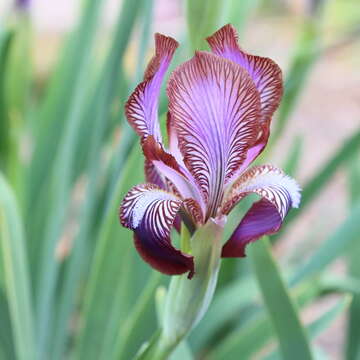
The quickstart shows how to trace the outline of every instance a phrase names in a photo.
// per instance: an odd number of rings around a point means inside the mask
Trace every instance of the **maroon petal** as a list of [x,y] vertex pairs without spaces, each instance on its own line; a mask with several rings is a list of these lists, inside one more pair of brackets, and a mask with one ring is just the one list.
[[125,197],[120,208],[120,220],[122,225],[134,231],[134,237],[135,245],[142,258],[154,268],[163,273],[171,275],[175,275],[189,272],[189,278],[191,278],[194,272],[194,268],[193,257],[174,248],[171,243],[170,236],[170,231],[176,216],[183,202],[174,195],[162,190],[156,186],[151,184],[144,184],[133,187]]
[[144,77],[144,81],[139,84],[131,95],[125,106],[125,114],[130,124],[138,134],[140,136],[144,136],[153,135],[157,141],[161,141],[161,134],[158,119],[158,100],[162,82],[176,48],[178,47],[178,43],[173,39],[160,34],[155,34],[155,43],[156,51],[155,55],[150,62],[146,70]]
[[256,240],[265,235],[273,234],[278,231],[282,223],[281,217],[275,206],[270,202],[264,199],[263,199],[253,204],[253,205],[244,217],[230,238],[224,246],[222,252],[222,257],[245,257],[245,246],[249,243]]
[[268,140],[271,117],[279,105],[283,91],[282,73],[280,68],[275,62],[268,58],[248,54],[239,47],[238,42],[238,35],[235,29],[232,25],[228,24],[223,27],[207,39],[208,42],[213,52],[218,55],[231,60],[247,70],[254,82],[260,94],[261,108],[261,123],[262,127],[259,136],[253,146],[249,149],[247,158],[240,170],[246,169],[249,164],[262,152]]
[[233,257],[244,256],[244,249],[246,244],[259,238],[264,235],[273,233],[278,231],[281,225],[283,220],[291,207],[298,207],[300,200],[300,189],[298,185],[294,180],[287,176],[279,169],[270,165],[264,165],[251,168],[241,175],[227,195],[223,204],[222,209],[222,214],[228,214],[231,210],[239,201],[250,193],[255,193],[263,198],[254,204],[246,214],[229,240],[225,245],[223,251],[223,256],[228,257]]
[[207,204],[208,210],[207,216],[213,215],[222,198],[223,187],[245,160],[248,148],[255,141],[259,131],[260,102],[258,93],[247,71],[232,62],[210,53],[202,52],[197,52],[194,58],[177,68],[173,73],[170,78],[167,90],[169,98],[169,110],[171,114],[171,122],[176,132],[180,150],[187,168],[191,173],[201,190]]

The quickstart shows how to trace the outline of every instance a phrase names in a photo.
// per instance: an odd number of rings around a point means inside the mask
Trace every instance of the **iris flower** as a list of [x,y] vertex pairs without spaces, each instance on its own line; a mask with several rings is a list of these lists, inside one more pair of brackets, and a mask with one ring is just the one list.
[[207,39],[212,52],[197,51],[193,58],[177,67],[170,76],[167,86],[168,106],[167,121],[168,149],[163,143],[158,118],[158,99],[164,77],[178,44],[174,39],[160,34],[155,34],[156,52],[146,70],[143,82],[138,85],[126,103],[125,111],[128,121],[140,137],[145,160],[146,183],[133,187],[124,198],[120,210],[120,220],[122,225],[133,230],[135,246],[142,258],[154,268],[163,273],[173,275],[187,273],[190,279],[195,273],[193,255],[178,250],[172,245],[170,237],[172,226],[178,228],[182,220],[191,233],[209,221],[224,223],[226,217],[238,202],[248,195],[254,193],[260,196],[260,200],[254,203],[239,223],[233,234],[223,246],[222,257],[245,257],[245,245],[265,235],[277,232],[290,208],[299,206],[300,190],[296,182],[273,165],[249,166],[260,154],[268,142],[271,118],[279,104],[283,90],[281,69],[271,59],[248,54],[239,47],[236,30],[230,25],[226,25]]

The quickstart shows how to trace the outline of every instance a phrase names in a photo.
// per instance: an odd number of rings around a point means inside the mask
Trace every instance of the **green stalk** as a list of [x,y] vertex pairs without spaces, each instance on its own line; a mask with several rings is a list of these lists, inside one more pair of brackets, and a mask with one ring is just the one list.
[[182,228],[181,241],[186,247],[191,243],[192,255],[194,256],[195,268],[195,274],[192,279],[188,279],[188,275],[173,276],[170,283],[165,302],[161,328],[154,336],[147,347],[135,358],[138,360],[160,360],[167,359],[170,354],[175,350],[178,345],[200,321],[206,312],[213,297],[217,281],[220,264],[220,260],[222,244],[223,224],[210,219],[207,223],[196,231],[191,239],[188,231]]

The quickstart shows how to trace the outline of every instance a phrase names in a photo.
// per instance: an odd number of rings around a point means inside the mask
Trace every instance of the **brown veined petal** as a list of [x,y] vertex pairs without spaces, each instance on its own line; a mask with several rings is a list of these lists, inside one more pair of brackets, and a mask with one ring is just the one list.
[[238,42],[238,35],[235,28],[229,24],[220,29],[211,36],[206,38],[213,52],[218,55],[233,61],[247,70],[252,78],[260,94],[262,118],[262,123],[267,123],[271,118],[274,112],[277,108],[281,99],[283,91],[282,72],[278,65],[272,60],[268,58],[248,54],[239,47]]
[[147,183],[155,184],[156,185],[160,188],[164,190],[167,190],[167,186],[166,182],[161,175],[157,170],[153,164],[152,162],[145,158],[144,167],[145,179]]
[[155,55],[150,62],[145,72],[144,81],[139,84],[129,98],[125,106],[125,113],[129,123],[132,126],[139,136],[144,136],[153,135],[157,141],[161,141],[161,134],[158,119],[158,100],[162,82],[164,77],[178,44],[173,38],[159,34],[155,34],[155,45],[156,51]]
[[182,201],[174,195],[163,190],[152,184],[142,184],[132,188],[125,197],[120,208],[120,221],[122,225],[134,231],[134,237],[135,245],[142,258],[154,268],[163,273],[171,275],[175,275],[189,272],[189,278],[193,277],[194,269],[193,257],[178,250],[172,246],[170,238],[170,231],[179,210],[182,205]]
[[300,200],[300,189],[295,180],[287,176],[279,169],[271,165],[265,165],[261,166],[256,166],[243,173],[235,183],[232,189],[227,195],[222,208],[222,214],[228,214],[231,210],[239,201],[250,193],[254,193],[261,196],[261,200],[255,203],[246,214],[229,240],[224,246],[222,256],[227,257],[238,257],[245,256],[245,247],[249,242],[254,241],[262,236],[275,233],[279,230],[286,215],[291,207],[298,207]]
[[222,199],[223,187],[245,160],[247,151],[250,145],[254,143],[259,131],[260,102],[258,92],[247,71],[230,61],[210,53],[202,52],[197,52],[193,58],[176,69],[172,74],[169,81],[167,90],[172,123],[176,131],[180,149],[186,166],[189,170],[203,193],[208,208],[207,217],[213,216]]
[[[169,192],[181,197],[181,195],[176,188],[174,184],[168,179],[163,177],[161,173],[157,169],[151,161],[145,158],[144,167],[145,178],[147,183],[155,184],[156,185],[163,190],[169,191]],[[180,232],[181,226],[181,219],[179,213],[174,220],[174,226],[177,231]]]
[[159,173],[164,177],[169,180],[169,184],[172,184],[179,193],[183,199],[189,198],[193,198],[200,204],[202,211],[205,211],[204,204],[201,193],[188,170],[185,168],[181,167],[173,155],[165,151],[161,143],[156,141],[153,136],[148,136],[142,143],[145,158],[153,164]]
[[278,65],[272,60],[265,57],[255,56],[247,53],[240,48],[238,44],[238,35],[235,28],[229,24],[223,27],[212,35],[207,40],[213,52],[218,55],[233,61],[246,69],[252,78],[260,94],[261,108],[261,131],[253,146],[249,148],[246,159],[238,173],[240,173],[247,168],[250,163],[255,160],[258,155],[262,152],[266,145],[269,137],[271,117],[279,105],[283,92],[282,72]]
[[167,123],[166,121],[168,139],[169,147],[169,149],[171,153],[176,159],[179,164],[180,165],[184,167],[186,167],[185,166],[183,162],[183,157],[179,148],[178,138],[175,127],[174,128],[173,120],[171,116],[171,114],[168,110],[167,117]]

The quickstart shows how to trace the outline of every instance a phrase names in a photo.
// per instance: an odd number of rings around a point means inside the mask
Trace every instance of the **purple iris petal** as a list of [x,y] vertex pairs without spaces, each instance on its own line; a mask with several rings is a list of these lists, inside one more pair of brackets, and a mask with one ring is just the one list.
[[246,160],[237,173],[241,173],[264,149],[268,141],[271,117],[279,105],[283,92],[282,75],[281,70],[275,62],[268,58],[261,57],[248,54],[241,49],[238,44],[238,36],[234,27],[229,24],[219,30],[210,37],[207,40],[213,52],[218,55],[233,61],[248,71],[255,84],[260,95],[261,107],[261,132],[255,143],[249,149]]
[[253,205],[241,221],[237,228],[223,248],[222,253],[222,257],[245,257],[245,246],[249,243],[256,240],[265,235],[269,235],[278,231],[282,223],[282,218],[274,205],[270,202],[264,199],[263,199],[253,204]]
[[248,194],[253,193],[262,197],[262,199],[254,204],[241,221],[234,233],[224,247],[223,252],[223,257],[232,257],[245,256],[244,249],[246,244],[259,238],[264,235],[273,233],[278,231],[281,225],[283,220],[291,207],[297,207],[300,200],[300,191],[299,187],[295,181],[287,176],[279,169],[271,165],[265,165],[254,167],[249,169],[239,177],[228,194],[224,202],[222,210],[223,214],[228,214],[235,205]]
[[238,64],[247,70],[254,82],[260,94],[261,103],[262,119],[265,123],[269,120],[276,109],[279,105],[283,90],[281,70],[277,64],[268,58],[248,54],[242,50],[240,48],[238,44],[238,35],[235,29],[232,25],[228,24],[219,30],[210,37],[207,40],[213,52]]
[[152,163],[158,171],[160,173],[172,183],[180,194],[183,199],[192,198],[196,200],[201,205],[203,204],[200,192],[193,180],[191,175],[187,169],[181,167],[173,155],[165,151],[161,143],[155,141],[154,137],[150,135],[144,140],[142,145],[144,154],[147,160],[152,162]]
[[[152,162],[145,158],[144,169],[146,182],[149,183],[157,185],[160,189],[166,190],[175,193],[176,189],[174,185],[169,182],[171,181],[165,181],[159,172],[153,164]],[[177,231],[180,232],[181,226],[181,219],[179,215],[176,215],[174,222],[174,226]]]
[[176,216],[181,206],[182,201],[172,194],[162,190],[156,186],[151,184],[145,184],[136,186],[130,190],[124,199],[120,209],[120,220],[122,225],[129,228],[134,231],[134,237],[135,245],[142,258],[154,268],[163,273],[171,275],[181,274],[189,271],[189,277],[193,276],[194,268],[192,256],[183,253],[172,246],[170,239],[170,231]]
[[207,217],[214,215],[222,199],[224,185],[245,159],[249,143],[253,143],[257,136],[259,128],[260,107],[259,94],[246,71],[232,62],[212,54],[203,52],[197,52],[194,58],[177,68],[173,73],[170,78],[167,90],[169,98],[169,109],[174,127],[178,138],[180,150],[184,158],[184,163],[194,177],[202,192],[208,207]]
[[149,63],[144,76],[144,81],[140,83],[130,97],[125,106],[125,113],[130,124],[138,134],[140,136],[145,136],[150,135],[154,136],[157,141],[161,141],[161,136],[158,118],[158,102],[159,94],[162,82],[176,48],[178,47],[178,43],[173,39],[160,34],[155,34],[155,40],[156,54]]

